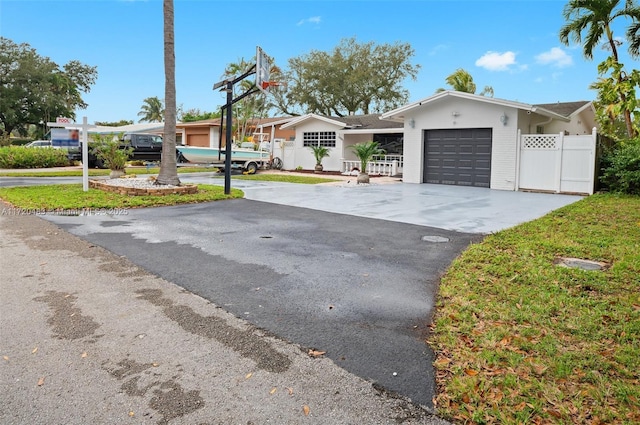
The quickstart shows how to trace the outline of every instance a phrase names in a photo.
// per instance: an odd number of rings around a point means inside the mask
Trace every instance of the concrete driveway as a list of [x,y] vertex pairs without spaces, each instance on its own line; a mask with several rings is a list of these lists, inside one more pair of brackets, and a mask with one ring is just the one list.
[[[374,178],[371,185],[356,185],[354,176],[333,184],[306,185],[239,180],[232,180],[232,187],[243,189],[247,199],[343,214],[419,225],[470,233],[490,234],[538,218],[554,210],[582,199],[582,196],[540,193],[503,191],[472,187],[426,184],[405,184],[396,179],[387,178],[381,179]],[[182,182],[214,184],[223,184],[223,179],[216,176],[194,175],[182,178]]]

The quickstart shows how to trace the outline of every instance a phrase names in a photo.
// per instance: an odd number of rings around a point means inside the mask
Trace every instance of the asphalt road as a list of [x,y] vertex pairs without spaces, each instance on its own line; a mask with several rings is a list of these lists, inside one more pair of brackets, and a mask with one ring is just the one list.
[[[147,425],[326,424],[445,425],[428,408],[412,403],[346,371],[324,356],[308,356],[307,348],[293,344],[228,313],[226,309],[153,274],[118,255],[68,233],[38,216],[15,211],[0,202],[0,422],[4,425],[49,425],[124,424]],[[117,232],[124,231],[121,238],[106,234],[95,238],[115,239],[118,246],[135,243],[130,250],[154,259],[148,263],[163,263],[171,276],[183,276],[182,281],[191,281],[224,298],[219,281],[229,278],[228,287],[249,288],[250,280],[276,284],[283,271],[245,258],[265,249],[223,249],[227,254],[194,257],[194,261],[204,258],[212,263],[191,274],[179,260],[198,249],[194,246],[154,240],[135,242],[126,231],[141,227],[137,237],[145,235],[143,211],[131,215],[130,227],[122,217],[79,217],[66,227],[84,228],[83,224]],[[228,225],[259,219],[252,213],[245,220],[236,209],[231,217],[221,213],[214,219],[205,220],[205,225],[229,219],[224,232],[198,225],[200,239],[231,248],[233,239],[244,239],[251,246],[256,233],[247,234],[240,225],[235,235]],[[159,209],[152,214],[177,220],[164,230],[180,233],[182,220],[178,210]],[[272,228],[272,243],[285,233]],[[201,205],[205,215],[222,211]],[[388,341],[369,341],[384,350]],[[238,254],[235,270],[227,256]],[[281,268],[293,267],[298,261],[292,261]],[[294,317],[288,327],[296,327]]]
[[[241,199],[230,201],[126,211],[120,215],[68,216],[43,216],[63,229],[129,260],[139,266],[204,298],[260,328],[310,350],[321,351],[338,365],[388,391],[402,395],[421,405],[431,406],[434,393],[433,354],[425,341],[433,311],[439,278],[451,262],[468,244],[479,236],[395,222],[357,217]],[[429,242],[422,239],[425,235],[446,238],[449,242]]]

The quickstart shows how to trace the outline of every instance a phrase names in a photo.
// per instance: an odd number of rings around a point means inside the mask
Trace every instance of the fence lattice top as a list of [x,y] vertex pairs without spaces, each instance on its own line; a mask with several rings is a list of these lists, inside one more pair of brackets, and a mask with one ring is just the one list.
[[523,135],[522,146],[526,149],[556,149],[556,143],[558,136],[556,135]]

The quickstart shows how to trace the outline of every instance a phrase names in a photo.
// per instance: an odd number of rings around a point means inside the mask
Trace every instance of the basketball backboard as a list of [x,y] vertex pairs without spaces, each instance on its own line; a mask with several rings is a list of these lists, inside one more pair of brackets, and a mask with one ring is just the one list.
[[263,50],[258,46],[256,50],[256,84],[257,88],[266,93],[271,85],[270,82],[270,72],[271,66],[269,57],[265,54]]

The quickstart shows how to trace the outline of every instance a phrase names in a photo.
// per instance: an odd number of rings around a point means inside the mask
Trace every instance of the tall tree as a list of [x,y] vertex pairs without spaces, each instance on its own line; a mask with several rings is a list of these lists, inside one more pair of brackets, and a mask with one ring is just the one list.
[[162,100],[157,97],[149,97],[144,99],[143,104],[140,111],[137,115],[141,117],[140,122],[162,122],[164,117],[165,111],[165,107]]
[[[625,0],[620,8],[621,0],[570,0],[563,9],[563,13],[566,23],[560,30],[559,36],[562,43],[568,45],[573,41],[582,45],[584,58],[593,59],[594,50],[604,37],[613,59],[614,66],[619,62],[618,49],[619,41],[614,37],[612,23],[619,18],[628,18],[635,22],[640,21],[640,10],[634,0]],[[634,129],[630,110],[626,109],[622,111],[624,116],[627,129],[628,137],[634,137],[636,133]],[[617,87],[624,87],[625,74],[620,72]],[[627,104],[626,94],[622,90],[618,94],[622,104]],[[633,55],[633,41],[630,51]]]
[[173,0],[164,0],[163,5],[164,27],[164,56],[165,90],[164,130],[161,163],[159,174],[156,183],[163,185],[179,185],[180,181],[178,177],[177,169],[176,148],[176,109],[175,62],[174,21],[174,5]]
[[[476,85],[470,73],[463,69],[459,68],[451,74],[445,80],[449,86],[451,86],[454,91],[457,91],[475,94],[476,90]],[[487,95],[492,98],[495,92],[491,86],[485,86],[483,90],[479,95],[483,96]],[[437,92],[445,91],[445,88],[439,88]]]
[[28,43],[17,44],[6,38],[0,36],[0,136],[16,131],[22,135],[26,134],[30,125],[42,125],[60,116],[75,118],[75,109],[85,109],[88,105],[82,100],[82,93],[88,93],[97,78],[97,68],[83,64],[75,60],[65,64],[62,68],[48,58],[40,56]]
[[[306,55],[290,59],[286,78],[289,83],[287,94],[287,104],[299,105],[306,112],[341,116],[358,113],[366,114],[391,109],[407,102],[410,93],[400,85],[407,78],[416,78],[420,65],[414,65],[409,62],[415,52],[409,44],[401,43],[377,45],[372,42],[358,43],[355,38],[342,39],[340,43],[331,53],[319,51],[312,51]],[[283,113],[294,115],[293,111],[282,110]]]
[[640,54],[640,21],[636,21],[630,25],[627,31],[627,39],[629,40],[630,44],[629,48],[629,52],[632,56],[637,58]]
[[[639,100],[636,94],[636,88],[640,86],[640,71],[636,70],[626,73],[623,69],[623,65],[614,61],[613,57],[609,57],[598,66],[599,79],[589,87],[598,91],[597,99],[594,103],[596,110],[596,116],[601,133],[609,137],[616,143],[623,140],[628,134],[624,114],[624,110],[635,111],[640,105]],[[638,134],[639,124],[638,116],[634,113],[635,119],[632,123],[635,134]],[[605,77],[606,73],[611,75]],[[624,72],[624,76],[619,75]]]

